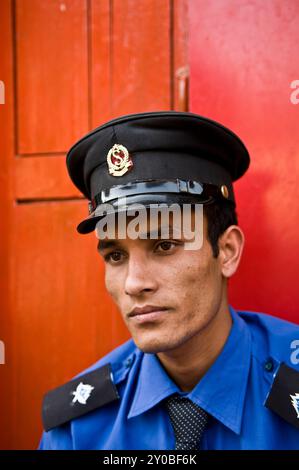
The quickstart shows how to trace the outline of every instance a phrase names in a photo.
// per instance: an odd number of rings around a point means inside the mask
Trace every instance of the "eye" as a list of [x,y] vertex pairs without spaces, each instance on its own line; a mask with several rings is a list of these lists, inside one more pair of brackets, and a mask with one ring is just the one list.
[[156,245],[156,251],[160,252],[160,253],[173,251],[176,247],[178,244],[178,243],[173,241],[167,240],[163,240]]
[[123,259],[124,258],[124,254],[120,251],[114,251],[104,255],[104,258],[105,262],[112,264],[116,264],[120,263]]

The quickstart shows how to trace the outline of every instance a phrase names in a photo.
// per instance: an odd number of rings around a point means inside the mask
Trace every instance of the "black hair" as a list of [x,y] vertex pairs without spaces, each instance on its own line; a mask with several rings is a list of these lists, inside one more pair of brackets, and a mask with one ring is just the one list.
[[222,201],[216,201],[210,204],[204,205],[204,213],[207,219],[207,223],[208,239],[211,244],[214,258],[217,258],[219,254],[219,249],[218,242],[219,238],[230,225],[237,225],[238,223],[236,209],[234,202],[224,200]]

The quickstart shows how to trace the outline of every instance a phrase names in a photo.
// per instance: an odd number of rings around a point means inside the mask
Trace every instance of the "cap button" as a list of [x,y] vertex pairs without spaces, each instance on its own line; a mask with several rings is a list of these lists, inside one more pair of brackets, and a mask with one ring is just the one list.
[[221,192],[224,198],[227,199],[228,199],[229,195],[229,193],[228,189],[226,185],[222,185],[221,188]]
[[125,365],[127,368],[130,367],[133,361],[133,359],[134,358],[130,357],[125,361]]
[[267,359],[264,365],[265,370],[268,372],[274,371],[273,370],[274,366],[273,361],[270,357],[269,359]]

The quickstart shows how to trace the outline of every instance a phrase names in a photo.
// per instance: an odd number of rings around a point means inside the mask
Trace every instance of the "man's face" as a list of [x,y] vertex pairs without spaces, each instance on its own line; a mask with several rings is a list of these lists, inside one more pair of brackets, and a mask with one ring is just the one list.
[[184,250],[184,240],[183,236],[155,239],[106,239],[99,241],[99,250],[104,259],[106,269],[105,276],[106,287],[119,309],[136,345],[145,352],[154,353],[172,350],[181,346],[194,336],[201,333],[217,314],[224,296],[224,288],[219,259],[213,257],[211,246],[207,238],[207,225],[204,217],[203,238],[203,246],[196,250]]

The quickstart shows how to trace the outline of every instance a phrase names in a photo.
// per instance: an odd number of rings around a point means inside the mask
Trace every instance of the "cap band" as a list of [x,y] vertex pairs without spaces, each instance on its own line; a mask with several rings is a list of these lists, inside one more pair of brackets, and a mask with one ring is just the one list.
[[224,197],[223,191],[216,185],[205,183],[201,183],[192,180],[188,181],[178,179],[170,181],[142,181],[130,183],[122,185],[118,185],[102,191],[96,195],[91,201],[89,205],[89,212],[92,213],[100,205],[116,199],[122,198],[135,195],[162,194],[180,194],[180,193],[198,196],[198,202],[205,203],[218,198],[223,198],[234,201],[232,191],[227,190],[228,196]]

